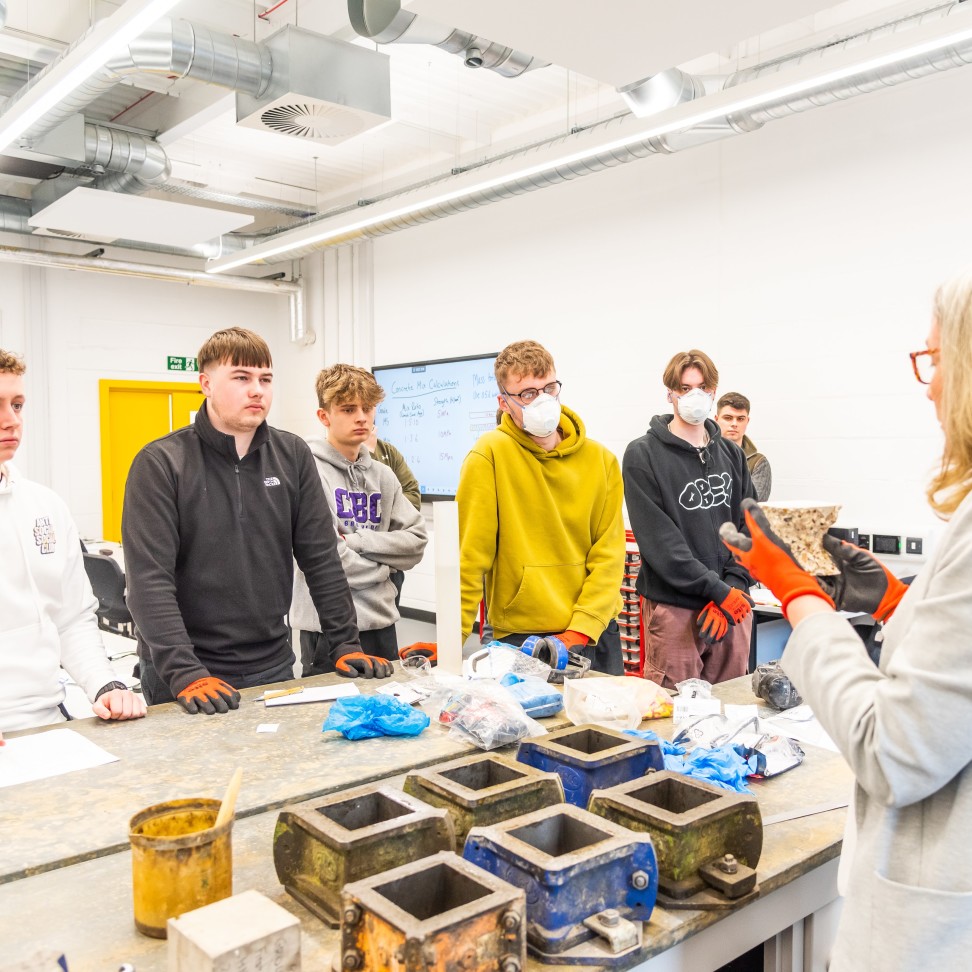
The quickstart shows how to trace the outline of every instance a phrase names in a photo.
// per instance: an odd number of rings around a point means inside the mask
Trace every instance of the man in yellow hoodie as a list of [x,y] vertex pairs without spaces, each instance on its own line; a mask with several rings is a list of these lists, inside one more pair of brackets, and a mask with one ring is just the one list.
[[607,448],[587,438],[582,419],[559,402],[561,386],[551,354],[535,341],[519,341],[505,347],[494,363],[502,420],[497,428],[482,435],[463,463],[458,490],[463,635],[470,635],[480,601],[485,595],[487,619],[497,638],[516,645],[532,634],[557,636],[567,649],[589,656],[595,670],[621,675],[623,668],[617,616],[621,606],[620,588],[624,569],[625,537],[622,513],[623,486],[618,460]]

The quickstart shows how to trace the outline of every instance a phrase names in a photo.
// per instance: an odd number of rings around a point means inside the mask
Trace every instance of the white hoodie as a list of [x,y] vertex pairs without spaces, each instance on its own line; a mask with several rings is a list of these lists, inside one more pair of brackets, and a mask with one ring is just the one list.
[[95,613],[97,604],[84,569],[78,532],[63,501],[49,489],[24,478],[8,463],[0,472],[0,538],[0,732],[44,726],[64,719],[58,708],[66,693],[58,678],[62,665],[93,702],[96,691],[117,678],[108,662]]

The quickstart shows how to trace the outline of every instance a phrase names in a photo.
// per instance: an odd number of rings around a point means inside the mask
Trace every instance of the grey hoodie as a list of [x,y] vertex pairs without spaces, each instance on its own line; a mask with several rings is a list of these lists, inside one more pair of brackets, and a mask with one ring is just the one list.
[[[310,438],[308,443],[315,460],[339,539],[338,550],[355,606],[359,630],[376,630],[393,624],[401,617],[395,605],[396,589],[389,577],[393,570],[408,570],[421,560],[427,541],[424,518],[404,497],[400,483],[390,467],[373,460],[366,447],[362,446],[357,461],[350,462],[324,438]],[[303,574],[298,570],[295,575],[294,594],[290,615],[291,627],[307,631],[320,631],[319,617],[311,599]]]

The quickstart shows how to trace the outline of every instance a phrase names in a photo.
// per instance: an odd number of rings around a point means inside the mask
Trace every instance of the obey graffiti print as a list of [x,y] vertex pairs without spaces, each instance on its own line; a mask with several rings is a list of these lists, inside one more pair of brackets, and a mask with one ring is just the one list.
[[54,529],[49,517],[40,517],[35,520],[35,524],[33,528],[33,532],[35,543],[40,549],[42,555],[52,554],[55,552],[56,538]]
[[707,509],[721,505],[730,506],[732,482],[730,473],[726,472],[698,478],[686,484],[679,496],[679,505],[688,510]]
[[370,493],[363,491],[353,491],[339,486],[334,492],[337,518],[346,523],[353,521],[359,525],[371,529],[377,529],[381,522],[381,505],[382,495],[380,491]]

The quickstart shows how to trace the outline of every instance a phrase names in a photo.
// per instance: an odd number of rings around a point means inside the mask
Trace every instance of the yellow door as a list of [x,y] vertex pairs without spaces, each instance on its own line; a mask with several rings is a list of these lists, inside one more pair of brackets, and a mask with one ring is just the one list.
[[196,386],[187,383],[178,383],[100,380],[103,518],[103,539],[120,542],[124,489],[130,467],[135,456],[144,445],[174,430],[189,425],[205,398]]

